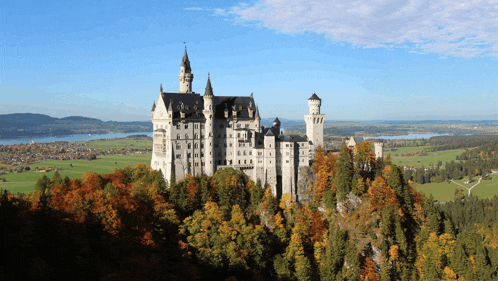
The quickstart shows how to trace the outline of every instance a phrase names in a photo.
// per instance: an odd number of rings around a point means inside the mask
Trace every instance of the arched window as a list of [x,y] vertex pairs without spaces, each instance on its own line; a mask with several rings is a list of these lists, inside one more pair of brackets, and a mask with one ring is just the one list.
[[195,149],[198,149],[198,143],[195,143],[194,146]]
[[180,135],[178,133],[177,135],[177,139],[179,140],[180,139]]
[[253,164],[252,159],[250,160],[250,164]]
[[244,160],[244,164],[247,164],[247,160]]
[[237,153],[239,157],[241,154],[241,152],[239,151]]
[[198,139],[199,137],[197,133],[194,135],[194,139]]
[[176,144],[176,149],[181,149],[181,145],[180,144]]
[[240,138],[240,133],[238,133],[238,138]]
[[188,149],[191,149],[191,143],[188,143]]
[[246,151],[244,151],[243,153],[244,157],[246,155]]
[[189,139],[189,138],[188,134],[185,134],[185,139]]

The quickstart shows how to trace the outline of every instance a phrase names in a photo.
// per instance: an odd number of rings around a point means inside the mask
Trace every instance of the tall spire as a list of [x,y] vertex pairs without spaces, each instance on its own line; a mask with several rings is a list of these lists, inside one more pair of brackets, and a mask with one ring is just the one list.
[[208,96],[213,96],[213,92],[210,80],[210,75],[208,72],[208,78],[205,90],[205,94],[203,95]]
[[186,47],[185,45],[185,50],[184,55],[181,62],[181,66],[184,66],[185,68],[185,72],[187,73],[191,73],[190,61],[189,61]]
[[261,119],[260,117],[259,110],[258,106],[256,106],[256,115],[255,113],[256,118],[260,118]]

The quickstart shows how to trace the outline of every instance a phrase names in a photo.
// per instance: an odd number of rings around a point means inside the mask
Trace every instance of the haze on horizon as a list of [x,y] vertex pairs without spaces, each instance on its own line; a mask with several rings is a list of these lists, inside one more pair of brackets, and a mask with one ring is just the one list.
[[55,117],[80,116],[119,121],[149,121],[152,104],[157,99],[161,82],[165,91],[177,92],[179,67],[185,40],[194,75],[193,91],[203,94],[209,71],[215,95],[248,95],[253,92],[263,118],[277,117],[299,121],[308,110],[306,102],[313,91],[322,99],[322,110],[328,120],[498,120],[497,104],[498,96],[498,5],[490,2],[444,1],[388,1],[374,2],[363,0],[353,2],[340,0],[331,2],[296,0],[285,1],[263,0],[234,5],[231,1],[169,3],[162,1],[127,1],[96,1],[71,3],[63,1],[9,1],[2,5],[0,32],[2,66],[0,70],[0,114],[15,113],[41,113]]

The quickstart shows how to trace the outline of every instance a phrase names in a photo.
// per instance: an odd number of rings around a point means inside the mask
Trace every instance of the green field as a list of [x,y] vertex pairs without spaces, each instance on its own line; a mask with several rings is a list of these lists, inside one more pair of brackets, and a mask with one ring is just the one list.
[[[43,176],[43,173],[35,172],[34,167],[54,167],[63,168],[59,172],[62,177],[68,176],[71,178],[80,178],[85,171],[91,171],[102,174],[113,173],[115,169],[123,168],[129,165],[132,167],[139,163],[143,163],[149,166],[151,159],[151,153],[146,154],[124,155],[112,155],[98,156],[96,160],[89,161],[87,160],[48,160],[29,165],[32,169],[32,171],[20,173],[9,173],[0,176],[8,181],[6,182],[0,182],[0,188],[4,189],[8,189],[13,193],[22,192],[27,193],[33,190],[38,179]],[[46,174],[51,180],[55,172],[47,172]],[[111,143],[115,142],[114,140],[112,141],[102,141]],[[71,163],[74,167],[69,167]],[[102,145],[98,143],[94,145]]]
[[[422,165],[426,166],[435,165],[440,161],[444,164],[453,160],[456,160],[456,156],[464,152],[465,151],[461,149],[447,150],[443,151],[427,152],[428,156],[399,156],[404,153],[422,151],[423,149],[429,147],[407,147],[405,148],[401,148],[397,151],[391,152],[391,151],[383,153],[386,155],[391,154],[393,164],[400,165],[421,167]],[[398,156],[394,156],[397,154]]]
[[145,139],[143,138],[135,140],[131,138],[120,138],[122,139],[100,140],[94,140],[81,142],[79,143],[85,144],[86,148],[98,149],[106,151],[106,150],[127,148],[132,149],[152,149],[152,139]]
[[[416,187],[417,191],[422,192],[428,196],[431,194],[433,195],[434,199],[444,202],[454,199],[455,188],[464,189],[460,186],[459,186],[452,182],[448,183],[445,181],[440,183],[419,184],[418,183]],[[482,180],[481,183],[472,189],[471,194],[481,198],[488,198],[498,194],[498,174],[491,174],[491,180]],[[477,183],[477,176],[474,182],[467,185],[464,184],[465,179],[454,181],[466,186],[470,187]],[[464,195],[467,195],[467,189],[463,190]]]

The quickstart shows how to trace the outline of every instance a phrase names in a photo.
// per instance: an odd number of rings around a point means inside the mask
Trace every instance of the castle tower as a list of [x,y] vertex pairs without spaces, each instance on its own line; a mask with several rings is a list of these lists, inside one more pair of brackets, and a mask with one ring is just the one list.
[[379,140],[374,142],[375,154],[377,159],[383,159],[383,146],[384,144],[382,140]]
[[184,55],[181,62],[180,71],[178,77],[180,84],[180,93],[191,93],[192,91],[192,87],[193,75],[191,72],[190,62],[188,58],[186,47],[185,46],[185,50]]
[[214,147],[214,120],[213,91],[211,85],[209,74],[208,73],[208,78],[204,96],[203,97],[204,105],[204,109],[203,113],[206,119],[205,128],[205,157],[205,173],[211,177],[214,173],[215,169],[215,165],[214,154],[215,154]]
[[313,144],[313,148],[316,150],[319,145],[323,147],[323,123],[325,118],[325,114],[320,114],[321,100],[314,92],[313,94],[308,100],[309,114],[305,115],[306,129],[306,135]]

